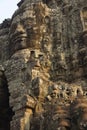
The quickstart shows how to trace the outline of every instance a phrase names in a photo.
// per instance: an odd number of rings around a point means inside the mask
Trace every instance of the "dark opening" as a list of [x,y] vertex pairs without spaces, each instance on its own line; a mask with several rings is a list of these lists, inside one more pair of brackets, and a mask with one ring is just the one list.
[[8,86],[6,78],[3,71],[0,71],[0,130],[10,130],[10,122],[12,119],[12,115],[13,117],[14,113],[10,107],[9,104],[9,97],[10,95],[8,91]]
[[35,51],[31,51],[30,53],[30,57],[33,58],[35,58]]

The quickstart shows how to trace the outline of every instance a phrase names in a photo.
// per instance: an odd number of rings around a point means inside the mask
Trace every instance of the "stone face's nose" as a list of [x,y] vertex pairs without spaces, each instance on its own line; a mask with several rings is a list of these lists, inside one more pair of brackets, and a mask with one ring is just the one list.
[[22,25],[20,24],[19,23],[16,27],[14,34],[15,33],[25,33],[25,31]]
[[10,55],[14,54],[17,50],[21,50],[22,49],[27,48],[26,42],[27,36],[26,30],[24,28],[22,24],[18,23],[16,25],[12,24],[10,34],[10,52],[11,54]]
[[10,33],[10,39],[12,42],[16,40],[18,38],[19,34],[21,38],[22,36],[21,35],[26,36],[26,32],[23,27],[24,26],[19,23],[15,25],[14,24],[11,26]]
[[20,31],[25,32],[23,26],[20,24],[18,24],[16,30],[20,32]]

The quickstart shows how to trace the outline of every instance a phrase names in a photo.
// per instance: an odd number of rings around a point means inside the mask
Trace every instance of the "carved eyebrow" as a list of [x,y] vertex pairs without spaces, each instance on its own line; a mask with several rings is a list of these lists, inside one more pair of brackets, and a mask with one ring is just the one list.
[[22,19],[22,21],[24,24],[28,22],[29,23],[30,21],[30,23],[34,22],[34,18],[32,17],[27,17],[24,19]]
[[35,21],[33,19],[32,21],[28,20],[27,22],[23,21],[22,22],[22,26],[27,30],[28,28],[28,30],[33,27],[35,26]]

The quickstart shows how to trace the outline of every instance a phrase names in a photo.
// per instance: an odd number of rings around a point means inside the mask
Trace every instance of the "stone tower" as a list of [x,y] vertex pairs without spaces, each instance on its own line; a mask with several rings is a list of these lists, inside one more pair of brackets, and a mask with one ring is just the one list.
[[1,25],[0,23],[0,111],[1,109],[0,118],[0,129],[3,130],[87,130],[87,78],[87,16],[87,0],[21,0],[18,4],[18,9],[14,13],[11,19],[5,19]]

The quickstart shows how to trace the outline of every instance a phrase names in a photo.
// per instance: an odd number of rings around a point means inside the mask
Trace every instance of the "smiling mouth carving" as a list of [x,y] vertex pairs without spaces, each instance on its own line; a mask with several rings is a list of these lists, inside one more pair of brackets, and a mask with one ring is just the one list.
[[11,43],[10,48],[10,55],[12,55],[17,51],[22,49],[27,48],[26,39],[28,38],[26,32],[16,32],[12,34],[10,34],[10,45]]
[[22,32],[16,32],[18,33],[13,33],[15,34],[11,35],[11,37],[10,37],[12,42],[15,43],[21,41],[22,41],[27,38],[27,37],[26,33]]

